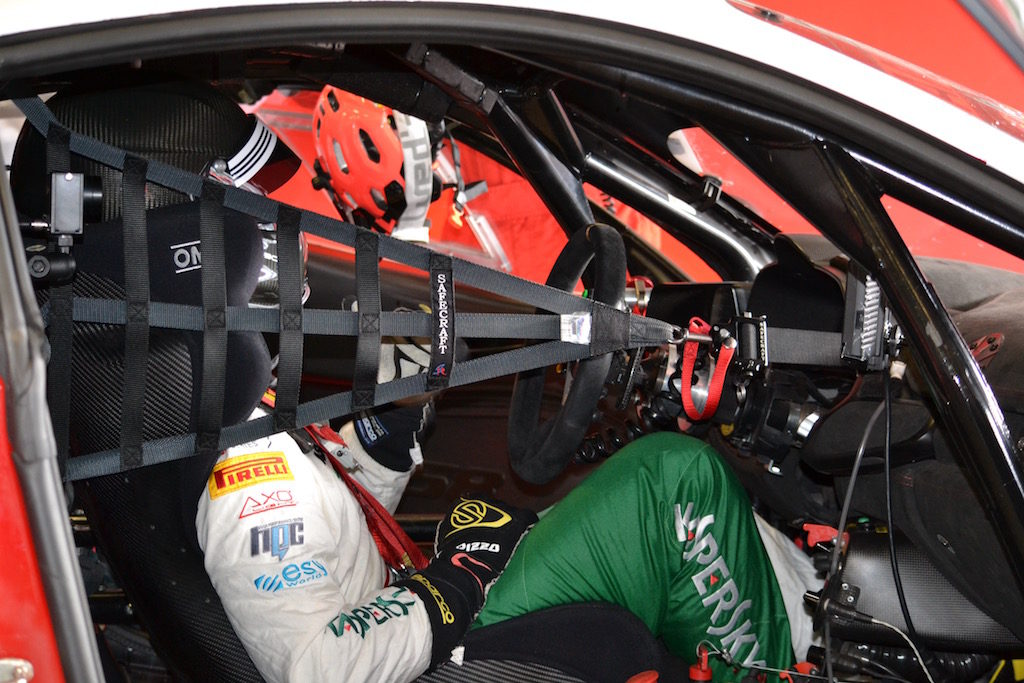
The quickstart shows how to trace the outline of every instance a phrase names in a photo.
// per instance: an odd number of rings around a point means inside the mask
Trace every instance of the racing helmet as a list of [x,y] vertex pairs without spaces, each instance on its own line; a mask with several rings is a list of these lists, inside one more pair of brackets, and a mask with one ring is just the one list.
[[[207,173],[222,182],[268,194],[290,180],[302,162],[255,116],[245,113],[234,100],[210,85],[166,79],[150,73],[126,74],[117,87],[85,87],[60,91],[46,103],[60,122],[71,129],[133,153],[195,173]],[[17,143],[11,169],[12,187],[19,212],[34,219],[46,215],[50,202],[45,191],[45,139],[30,126],[24,127]],[[121,172],[88,159],[72,156],[71,171],[99,178],[102,184],[102,220],[113,220],[121,215]],[[151,183],[146,192],[146,209],[150,209],[189,201],[190,197]]]
[[366,216],[365,222],[386,228],[420,227],[425,224],[427,208],[434,197],[433,150],[427,125],[424,121],[393,110],[332,86],[327,86],[322,91],[314,109],[314,134],[319,171],[327,178],[327,188],[340,212]]

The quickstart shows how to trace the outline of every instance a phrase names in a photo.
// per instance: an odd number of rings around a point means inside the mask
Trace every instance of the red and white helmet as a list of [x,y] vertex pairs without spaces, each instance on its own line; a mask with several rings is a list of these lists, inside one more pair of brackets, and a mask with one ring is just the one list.
[[433,193],[432,150],[427,123],[328,85],[321,93],[314,110],[314,127],[318,160],[322,171],[329,177],[329,183],[337,202],[354,211],[362,211],[381,226],[400,228],[422,228]]

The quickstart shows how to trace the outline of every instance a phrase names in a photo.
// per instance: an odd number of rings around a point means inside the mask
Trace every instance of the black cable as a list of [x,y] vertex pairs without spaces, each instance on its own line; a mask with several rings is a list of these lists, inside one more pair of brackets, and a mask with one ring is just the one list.
[[[839,557],[843,548],[843,533],[847,521],[855,484],[871,432],[885,407],[887,401],[882,401],[873,412],[867,424],[861,440],[859,444],[847,489],[837,529],[837,534],[831,555],[830,566],[826,580],[831,581],[835,578],[838,569]],[[829,681],[833,681],[831,644],[828,614],[824,620],[825,658],[826,669]]]
[[830,580],[837,573],[839,558],[843,548],[843,534],[847,521],[856,482],[870,435],[878,419],[885,408],[886,403],[883,399],[872,413],[867,424],[856,454],[842,508],[836,538],[831,556],[830,566],[828,576]]
[[[892,510],[891,447],[892,393],[898,389],[898,383],[895,388],[890,388],[890,375],[887,371],[883,376],[883,386],[885,406],[884,464],[887,536],[890,554],[890,565],[901,611],[905,622],[907,638],[925,653],[925,649],[919,645],[919,637],[913,624],[905,595],[899,570],[895,544],[895,529]],[[926,663],[922,657],[920,665],[928,672]]]
[[889,667],[877,661],[872,660],[868,663],[872,667],[884,678],[889,678],[895,681],[906,681],[908,680],[898,674]]
[[[827,681],[831,683],[835,680],[834,675],[832,659],[832,653],[830,627],[828,615],[826,615],[824,621],[824,649],[825,647],[824,657]],[[838,544],[838,538],[836,542]]]

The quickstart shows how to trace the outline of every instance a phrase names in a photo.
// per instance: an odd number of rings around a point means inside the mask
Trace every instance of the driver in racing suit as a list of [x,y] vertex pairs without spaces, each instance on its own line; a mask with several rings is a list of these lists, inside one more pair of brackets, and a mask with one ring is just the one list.
[[[738,679],[737,671],[758,665],[785,668],[804,656],[811,641],[811,623],[801,601],[804,590],[821,588],[808,558],[782,534],[753,514],[744,491],[711,447],[693,438],[666,433],[647,436],[622,449],[561,501],[526,536],[537,515],[484,497],[463,498],[440,522],[430,563],[386,562],[380,539],[387,531],[371,527],[356,484],[392,513],[420,457],[416,437],[423,413],[419,406],[397,406],[360,415],[336,432],[319,426],[320,456],[285,432],[226,450],[215,465],[199,502],[196,524],[206,568],[234,628],[260,672],[270,681],[408,681],[447,660],[470,627],[484,626],[549,606],[594,601],[618,604],[632,611],[677,655],[692,662],[700,642],[726,653],[737,669],[717,660],[710,663],[718,681]],[[333,125],[331,117],[363,112],[367,120],[353,129],[374,131],[376,145],[399,145],[382,109],[342,99],[355,97],[328,87],[321,107],[323,147],[348,144],[342,136],[352,125]],[[330,167],[330,155],[322,155],[322,172],[337,198],[354,198],[368,174],[344,174]],[[385,364],[379,382],[426,366],[409,344],[383,349],[405,354],[405,361]],[[386,210],[362,201],[374,222],[389,218]],[[346,160],[361,149],[353,141]]]
[[[560,502],[519,542],[535,515],[488,499],[463,499],[439,526],[435,558],[411,578],[386,566],[355,496],[329,465],[302,449],[293,437],[283,433],[227,450],[215,466],[199,504],[197,527],[206,567],[231,622],[260,672],[270,681],[405,681],[445,661],[473,622],[481,626],[554,605],[592,601],[616,603],[637,614],[673,653],[692,662],[699,642],[728,653],[738,667],[790,667],[811,643],[811,625],[800,598],[806,589],[821,587],[807,558],[786,537],[752,513],[744,491],[710,445],[670,432],[647,436],[622,449]],[[412,471],[419,408],[403,407],[365,415],[344,425],[328,447],[357,481],[393,512]],[[720,661],[711,661],[717,680],[739,680],[733,668]]]

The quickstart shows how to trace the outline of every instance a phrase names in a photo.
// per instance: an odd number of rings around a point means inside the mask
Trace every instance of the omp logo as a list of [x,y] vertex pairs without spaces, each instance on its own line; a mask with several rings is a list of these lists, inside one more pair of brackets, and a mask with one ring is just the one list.
[[285,455],[281,452],[265,452],[232,457],[216,464],[207,482],[210,498],[217,498],[232,492],[255,484],[278,480],[293,480]]
[[511,520],[511,516],[502,510],[481,500],[471,499],[462,499],[451,512],[449,521],[453,528],[446,536],[466,528],[477,527],[499,528]]
[[173,261],[175,268],[175,273],[181,273],[189,271],[196,270],[201,268],[201,260],[200,241],[197,240],[170,246]]
[[276,523],[261,525],[250,529],[250,553],[253,558],[267,552],[281,561],[288,552],[292,546],[302,545],[304,543],[303,532],[304,525],[301,517]]
[[314,560],[309,560],[299,563],[293,563],[285,566],[280,573],[257,576],[254,582],[255,589],[259,591],[273,593],[283,589],[292,588],[314,582],[326,577],[328,573],[325,567],[321,562]]

